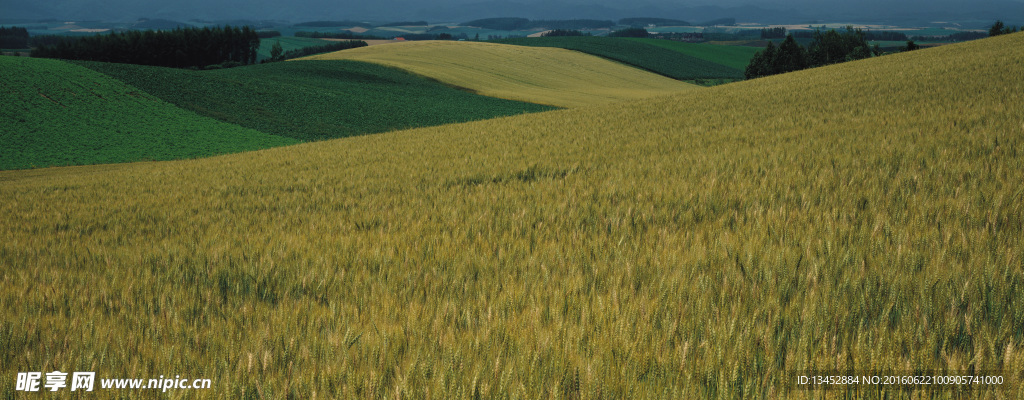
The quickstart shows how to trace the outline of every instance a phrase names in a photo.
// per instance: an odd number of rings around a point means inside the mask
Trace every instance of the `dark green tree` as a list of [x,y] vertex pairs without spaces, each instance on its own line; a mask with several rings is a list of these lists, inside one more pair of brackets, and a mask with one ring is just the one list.
[[649,32],[643,28],[627,28],[620,30],[614,31],[608,34],[609,37],[626,37],[645,38],[649,36]]
[[906,42],[906,46],[902,47],[901,50],[904,51],[911,51],[916,50],[920,48],[920,46],[916,44],[913,40],[909,40]]
[[753,79],[774,74],[772,67],[776,51],[774,44],[769,42],[764,49],[756,53],[746,68],[745,73],[745,79]]
[[273,61],[279,61],[283,60],[283,55],[284,51],[281,45],[279,40],[277,40],[271,49],[270,54],[271,55],[270,60]]
[[1004,30],[1004,23],[1000,20],[998,20],[990,27],[989,32],[989,36],[997,36],[1005,33]]
[[808,57],[805,48],[796,41],[792,34],[789,34],[779,47],[772,62],[772,74],[776,74],[790,72],[804,69],[808,67]]

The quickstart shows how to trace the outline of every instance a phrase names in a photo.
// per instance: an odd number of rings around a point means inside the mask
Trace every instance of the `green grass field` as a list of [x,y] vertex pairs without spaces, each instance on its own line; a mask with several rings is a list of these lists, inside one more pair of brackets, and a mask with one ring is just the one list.
[[583,36],[579,37],[548,37],[507,39],[496,42],[523,46],[554,47],[578,51],[616,61],[679,80],[691,81],[701,79],[743,79],[743,70],[717,62],[690,55],[676,49],[657,46],[644,42],[638,42],[620,38],[590,37]]
[[51,166],[130,162],[144,160],[165,160],[200,157],[266,148],[297,143],[294,139],[275,136],[225,123],[181,109],[122,82],[83,67],[62,61],[0,56],[0,67],[4,72],[4,79],[0,80],[0,120],[5,121],[0,128],[0,169],[16,169]]
[[[823,67],[654,98],[312,143],[197,160],[0,172],[0,365],[0,398],[18,398],[14,380],[18,371],[95,371],[98,378],[168,375],[213,379],[213,390],[172,392],[100,390],[89,398],[285,398],[706,399],[1024,399],[1024,73],[1024,32]],[[921,387],[856,385],[828,391],[797,389],[797,373],[814,370],[897,376],[982,373],[1003,376],[1003,387]]]
[[656,46],[675,51],[697,58],[715,63],[724,65],[740,71],[744,71],[756,52],[761,50],[760,48],[737,46],[728,46],[703,43],[688,43],[668,40],[635,38],[628,38],[628,40]]
[[211,71],[195,71],[121,64],[83,62],[82,65],[124,81],[177,106],[223,121],[281,136],[303,140],[318,140],[416,127],[437,125],[549,110],[553,107],[481,96],[455,89],[394,68],[356,61],[290,61]]

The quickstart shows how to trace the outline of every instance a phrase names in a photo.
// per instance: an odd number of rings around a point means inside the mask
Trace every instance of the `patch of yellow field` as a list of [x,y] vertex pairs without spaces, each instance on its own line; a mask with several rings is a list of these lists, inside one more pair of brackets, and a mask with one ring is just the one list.
[[590,55],[564,49],[518,46],[481,42],[421,41],[382,46],[373,46],[307,57],[303,59],[345,59],[371,62],[400,68],[487,96],[565,107],[577,107],[671,94],[695,89],[699,87]]

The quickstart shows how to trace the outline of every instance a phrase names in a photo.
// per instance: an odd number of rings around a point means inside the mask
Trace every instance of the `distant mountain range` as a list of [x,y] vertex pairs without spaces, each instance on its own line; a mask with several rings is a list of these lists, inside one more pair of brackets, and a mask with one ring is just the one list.
[[997,18],[1010,19],[1009,23],[1024,23],[1024,2],[1010,0],[974,1],[872,0],[852,2],[757,0],[743,4],[722,2],[717,5],[697,5],[666,1],[624,4],[601,0],[585,5],[570,3],[566,0],[517,2],[496,0],[476,2],[461,2],[457,0],[422,2],[407,0],[385,0],[369,2],[340,2],[336,0],[300,0],[289,2],[278,0],[185,0],[170,2],[151,0],[58,0],[14,3],[9,0],[1,0],[4,19],[38,20],[42,19],[128,21],[144,17],[189,21],[194,19],[215,20],[241,19],[298,21],[333,19],[354,19],[379,21],[426,20],[435,23],[449,22],[456,23],[480,18],[501,17],[522,17],[534,19],[563,19],[578,18],[615,20],[628,17],[661,17],[697,21],[728,17],[736,18],[740,22],[780,23],[857,22],[927,23],[937,21],[989,23]]

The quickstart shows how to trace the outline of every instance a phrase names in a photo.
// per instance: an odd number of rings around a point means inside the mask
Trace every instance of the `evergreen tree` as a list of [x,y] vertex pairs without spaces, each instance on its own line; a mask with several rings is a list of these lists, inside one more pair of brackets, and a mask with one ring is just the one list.
[[1004,33],[1004,23],[1000,20],[998,20],[990,27],[989,32],[989,36],[997,36]]
[[270,53],[271,57],[270,56],[270,61],[279,61],[283,60],[283,53],[284,51],[281,45],[279,40],[277,40],[271,49]]
[[774,44],[770,41],[763,50],[756,53],[747,67],[745,71],[745,79],[752,79],[772,75],[772,67],[776,53]]
[[776,74],[790,72],[804,69],[808,66],[806,50],[796,41],[792,34],[789,34],[779,47],[772,62],[771,74]]

